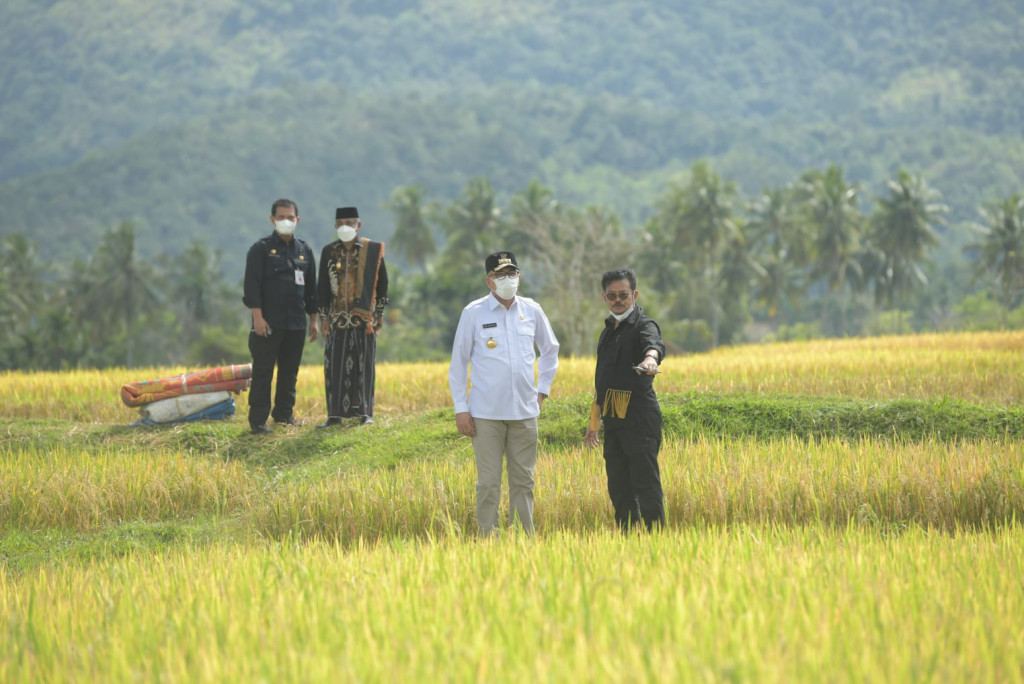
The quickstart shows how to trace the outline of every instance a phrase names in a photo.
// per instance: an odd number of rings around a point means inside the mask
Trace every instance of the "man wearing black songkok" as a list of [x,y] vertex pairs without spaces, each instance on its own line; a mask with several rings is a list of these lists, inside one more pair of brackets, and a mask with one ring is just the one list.
[[337,208],[335,228],[338,239],[324,247],[321,254],[318,288],[321,330],[326,342],[324,365],[327,411],[327,420],[320,427],[340,425],[344,417],[358,417],[362,424],[372,423],[374,404],[376,337],[383,324],[383,309],[388,303],[388,278],[384,259],[385,243],[357,237],[362,225],[356,207]]

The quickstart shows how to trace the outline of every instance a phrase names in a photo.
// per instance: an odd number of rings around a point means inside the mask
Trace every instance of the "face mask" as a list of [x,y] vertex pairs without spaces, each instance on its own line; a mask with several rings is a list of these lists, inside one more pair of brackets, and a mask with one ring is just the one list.
[[513,298],[517,293],[519,282],[519,277],[507,277],[501,280],[495,280],[495,293],[502,299],[508,300]]
[[296,222],[288,220],[275,220],[275,226],[276,232],[283,236],[290,236],[295,232]]
[[617,321],[621,322],[623,320],[631,314],[635,306],[635,304],[627,310],[621,314],[617,314],[611,313],[612,317]]
[[357,236],[357,230],[354,226],[344,225],[344,224],[336,228],[336,232],[339,240],[343,242],[350,242]]

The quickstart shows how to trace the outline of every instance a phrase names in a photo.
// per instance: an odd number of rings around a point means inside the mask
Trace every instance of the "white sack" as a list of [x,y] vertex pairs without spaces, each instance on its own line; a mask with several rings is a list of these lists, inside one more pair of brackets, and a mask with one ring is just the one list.
[[189,394],[151,402],[140,409],[140,415],[144,418],[148,418],[156,423],[164,423],[180,419],[224,401],[231,397],[227,390],[203,393]]

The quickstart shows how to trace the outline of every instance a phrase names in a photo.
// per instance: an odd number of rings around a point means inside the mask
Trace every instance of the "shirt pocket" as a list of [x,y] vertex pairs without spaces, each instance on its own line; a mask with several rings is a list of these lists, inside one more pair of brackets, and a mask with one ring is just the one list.
[[497,327],[493,328],[482,329],[478,331],[477,342],[481,354],[489,356],[496,356],[507,352],[501,347],[505,346],[504,340],[499,339],[500,333]]
[[520,320],[516,326],[516,331],[518,338],[519,347],[524,359],[528,360],[531,364],[536,358],[536,352],[534,346],[534,339],[536,331],[536,322],[532,320]]
[[294,269],[289,259],[279,254],[268,255],[267,268],[271,278],[278,280],[294,280]]

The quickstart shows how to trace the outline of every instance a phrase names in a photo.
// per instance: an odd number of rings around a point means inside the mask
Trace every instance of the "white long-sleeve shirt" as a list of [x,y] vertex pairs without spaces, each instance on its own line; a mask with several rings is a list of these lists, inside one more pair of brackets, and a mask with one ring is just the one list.
[[[496,420],[518,420],[539,416],[538,393],[549,395],[558,364],[559,344],[547,318],[539,304],[528,298],[516,296],[507,311],[493,293],[470,303],[463,309],[454,340],[449,373],[449,384],[456,414],[467,411],[474,417]],[[473,387],[469,387],[471,365]],[[534,366],[535,360],[537,365],[536,384]]]

